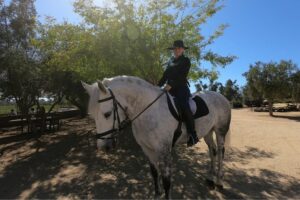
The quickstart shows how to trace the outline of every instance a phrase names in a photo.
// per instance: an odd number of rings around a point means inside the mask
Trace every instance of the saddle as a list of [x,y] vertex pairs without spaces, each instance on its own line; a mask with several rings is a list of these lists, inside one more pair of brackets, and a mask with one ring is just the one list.
[[[179,106],[177,106],[174,100],[174,97],[167,93],[167,99],[169,110],[173,117],[178,121],[178,125],[176,130],[175,130],[173,138],[173,142],[172,146],[174,147],[175,144],[178,138],[181,136],[182,132],[181,128],[184,120],[182,117]],[[195,94],[189,99],[189,101],[190,107],[194,117],[194,119],[197,119],[201,117],[205,116],[209,114],[209,110],[206,103],[205,102],[199,95]]]
[[[209,115],[209,110],[206,103],[205,102],[199,95],[195,94],[189,99],[189,104],[194,117],[194,119],[196,119],[207,115],[208,113]],[[176,104],[174,100],[174,97],[167,93],[167,100],[169,109],[173,117],[178,121],[184,122],[181,116],[180,109]]]

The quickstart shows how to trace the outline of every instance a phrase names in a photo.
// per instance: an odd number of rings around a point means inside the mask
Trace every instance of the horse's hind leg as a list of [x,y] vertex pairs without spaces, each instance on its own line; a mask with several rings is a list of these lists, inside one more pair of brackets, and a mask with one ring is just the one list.
[[216,145],[213,138],[213,133],[211,130],[204,138],[205,141],[208,146],[209,150],[210,161],[211,161],[210,165],[209,176],[207,178],[207,183],[208,183],[210,187],[214,188],[215,179],[216,173],[216,162],[217,150]]
[[218,165],[217,178],[216,185],[221,189],[223,189],[223,178],[224,174],[223,169],[223,163],[225,151],[224,142],[225,144],[225,138],[227,131],[217,130],[216,131],[216,135],[218,151],[217,152]]
[[155,166],[151,163],[150,164],[150,168],[152,176],[154,181],[155,191],[155,198],[159,198],[161,194],[161,192],[159,180],[159,175],[157,170]]

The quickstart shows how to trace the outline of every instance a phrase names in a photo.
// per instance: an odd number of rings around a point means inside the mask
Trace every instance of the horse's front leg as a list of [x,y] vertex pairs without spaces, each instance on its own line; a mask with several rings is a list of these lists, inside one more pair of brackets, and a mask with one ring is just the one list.
[[171,152],[166,152],[162,154],[161,153],[159,164],[159,169],[162,177],[163,185],[165,192],[165,197],[166,199],[170,199],[171,197],[170,193],[171,183]]
[[159,179],[159,175],[157,170],[155,166],[150,162],[150,168],[152,177],[153,177],[155,189],[155,198],[159,198],[161,194],[161,191]]
[[162,175],[163,184],[165,192],[165,199],[170,199],[171,197],[170,193],[171,181],[171,176],[169,175],[164,175],[163,177]]

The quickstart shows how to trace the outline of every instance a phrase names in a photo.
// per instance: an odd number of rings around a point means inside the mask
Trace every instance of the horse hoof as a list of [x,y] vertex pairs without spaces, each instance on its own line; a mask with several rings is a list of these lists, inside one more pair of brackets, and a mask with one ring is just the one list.
[[206,179],[206,183],[208,187],[210,190],[214,190],[215,188],[215,183],[212,181],[208,179]]

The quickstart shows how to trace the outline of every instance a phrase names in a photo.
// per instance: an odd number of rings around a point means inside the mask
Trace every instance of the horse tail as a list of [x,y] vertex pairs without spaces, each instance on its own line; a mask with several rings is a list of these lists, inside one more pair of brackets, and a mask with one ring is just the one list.
[[230,103],[229,106],[229,112],[227,126],[227,132],[224,139],[225,140],[224,143],[225,141],[224,146],[226,147],[230,147],[231,145],[231,131],[230,127],[231,123],[231,112]]
[[225,137],[225,142],[224,146],[226,147],[230,147],[231,145],[231,129],[229,128],[227,133]]

